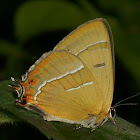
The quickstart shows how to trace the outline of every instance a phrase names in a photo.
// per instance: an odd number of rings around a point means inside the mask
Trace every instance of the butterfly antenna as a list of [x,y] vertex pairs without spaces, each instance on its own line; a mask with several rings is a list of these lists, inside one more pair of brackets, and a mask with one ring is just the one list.
[[140,93],[136,93],[138,94],[133,95],[122,100],[115,104],[112,108],[116,108],[117,106],[124,105],[137,105],[137,103],[132,103],[120,104],[121,103],[125,101],[135,97],[139,95],[140,95]]
[[113,106],[113,108],[115,108],[119,106],[123,106],[130,105],[138,105],[138,103],[126,103],[122,104],[118,104]]

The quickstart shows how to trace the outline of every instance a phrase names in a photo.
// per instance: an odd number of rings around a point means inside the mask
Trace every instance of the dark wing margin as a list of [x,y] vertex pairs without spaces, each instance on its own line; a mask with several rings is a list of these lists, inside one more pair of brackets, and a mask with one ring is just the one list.
[[103,22],[108,32],[111,46],[112,57],[113,69],[113,79],[114,77],[113,81],[114,79],[114,85],[115,83],[115,57],[114,48],[114,44],[112,32],[110,27],[106,19],[102,19]]

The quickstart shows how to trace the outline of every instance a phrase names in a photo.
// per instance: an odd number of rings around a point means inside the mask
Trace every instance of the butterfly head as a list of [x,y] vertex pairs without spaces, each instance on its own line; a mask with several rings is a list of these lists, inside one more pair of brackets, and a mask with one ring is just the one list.
[[23,85],[22,84],[23,80],[23,76],[21,81],[19,80],[14,79],[16,78],[11,77],[11,79],[15,84],[16,82],[17,86],[10,85],[10,87],[12,87],[17,93],[18,97],[15,101],[17,105],[24,106],[26,105],[27,101],[25,93],[25,89]]

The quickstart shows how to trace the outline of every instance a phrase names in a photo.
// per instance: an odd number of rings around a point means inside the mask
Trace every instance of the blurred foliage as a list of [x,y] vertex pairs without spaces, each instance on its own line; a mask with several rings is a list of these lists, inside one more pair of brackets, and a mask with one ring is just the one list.
[[[65,36],[79,25],[89,20],[101,17],[106,18],[110,25],[113,33],[114,39],[116,59],[116,78],[115,91],[114,96],[113,103],[115,103],[122,99],[139,92],[140,88],[140,43],[140,21],[139,17],[140,13],[140,0],[121,0],[114,1],[110,0],[106,1],[102,0],[72,0],[19,0],[1,0],[0,3],[0,52],[0,80],[10,79],[11,76],[20,78],[21,75],[45,52],[52,50],[55,45]],[[117,114],[122,117],[140,126],[140,113],[139,106],[129,106],[125,107],[119,107],[117,110]],[[12,132],[11,124],[7,126],[1,124],[0,131],[0,139],[8,139],[7,130]],[[17,131],[17,138],[19,138],[18,135],[24,133],[29,133],[33,128],[29,126],[29,128],[24,125],[19,130],[23,133],[20,133],[15,127],[15,131]],[[131,100],[130,102],[135,102],[139,103],[140,97],[138,97]],[[0,116],[5,116],[5,123],[8,117],[7,112],[4,115],[2,110]],[[36,134],[34,136],[36,140],[42,134]],[[16,116],[12,116],[11,121],[9,122],[14,122]],[[6,130],[4,130],[6,126]],[[23,130],[26,132],[22,132]]]

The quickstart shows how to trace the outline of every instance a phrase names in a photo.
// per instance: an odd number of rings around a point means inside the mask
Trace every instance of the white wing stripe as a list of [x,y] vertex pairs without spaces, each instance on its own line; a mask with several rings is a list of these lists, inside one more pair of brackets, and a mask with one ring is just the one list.
[[82,65],[80,67],[72,71],[69,71],[64,74],[57,77],[55,77],[47,81],[49,83],[55,80],[61,79],[62,78],[68,75],[68,74],[72,74],[75,73],[85,67]]
[[[82,65],[76,69],[72,71],[69,71],[64,74],[57,77],[55,77],[47,81],[44,81],[38,88],[38,92],[36,92],[34,96],[34,100],[36,100],[37,96],[41,93],[41,88],[43,87],[48,83],[52,82],[52,81],[60,79],[68,75],[68,74],[72,74],[75,73],[80,70],[84,68],[84,66]],[[86,83],[85,82],[85,84],[86,84]]]
[[76,56],[80,54],[82,52],[88,48],[92,46],[100,43],[104,43],[108,41],[105,40],[100,40],[102,41],[98,41],[94,43],[87,46],[75,54]]
[[44,80],[43,84],[41,84],[38,88],[38,92],[36,92],[34,96],[34,100],[36,100],[37,96],[41,93],[41,88],[46,85],[47,82],[45,81]]
[[87,85],[93,84],[93,81],[92,81],[85,83],[77,87],[72,88],[65,90],[68,91],[75,90]]

